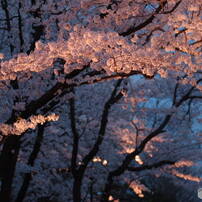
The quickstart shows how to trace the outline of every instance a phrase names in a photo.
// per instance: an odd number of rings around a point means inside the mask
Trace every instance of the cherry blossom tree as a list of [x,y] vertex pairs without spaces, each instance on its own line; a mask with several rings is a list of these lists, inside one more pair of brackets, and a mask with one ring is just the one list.
[[[1,142],[0,165],[0,179],[1,184],[0,199],[4,201],[31,201],[48,196],[54,200],[78,201],[103,201],[114,200],[112,194],[116,179],[131,185],[135,193],[141,197],[143,189],[149,191],[138,179],[139,174],[144,172],[171,174],[200,184],[201,178],[196,173],[195,177],[179,171],[181,167],[192,166],[200,159],[201,149],[201,111],[200,104],[202,85],[202,57],[201,53],[202,33],[202,18],[201,14],[202,2],[194,0],[149,0],[145,1],[139,0],[134,1],[128,0],[58,0],[33,0],[29,1],[1,0],[0,19],[1,44],[0,49],[0,91],[1,99],[0,128]],[[144,77],[137,82],[133,82],[132,76],[139,75]],[[166,97],[166,103],[162,103]]]

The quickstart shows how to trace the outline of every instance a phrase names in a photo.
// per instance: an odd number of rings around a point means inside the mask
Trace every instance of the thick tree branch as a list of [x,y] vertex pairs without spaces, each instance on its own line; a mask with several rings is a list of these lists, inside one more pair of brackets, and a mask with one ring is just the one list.
[[173,100],[173,105],[177,104],[176,103],[177,97],[177,92],[179,85],[179,83],[177,82],[174,89]]
[[161,12],[161,11],[165,6],[167,3],[167,1],[165,0],[161,2],[158,7],[152,15],[142,23],[135,27],[136,26],[131,27],[127,30],[119,34],[122,36],[127,36],[140,30],[143,28],[144,28],[151,23],[152,23],[155,17],[155,15],[160,14],[168,14],[174,12],[180,4],[182,0],[179,0],[173,7],[173,8],[167,11],[165,11]]
[[180,0],[177,2],[176,3],[173,7],[173,8],[167,11],[160,12],[160,14],[169,14],[175,11],[182,1],[183,0]]
[[[182,97],[175,105],[175,107],[179,107],[181,104],[190,99],[195,99],[193,98],[195,97],[192,98],[192,95],[191,95],[193,91],[196,87],[197,86],[192,86],[184,96],[182,96]],[[198,79],[200,80],[197,80],[196,84],[200,84],[198,83],[202,82],[202,79]]]
[[[173,113],[166,115],[163,121],[159,126],[159,127],[152,132],[144,139],[142,141],[138,147],[132,152],[127,155],[120,166],[112,171],[108,174],[107,182],[105,188],[103,196],[102,201],[107,201],[108,197],[109,197],[113,182],[113,178],[116,176],[119,176],[123,174],[127,169],[131,161],[133,160],[135,156],[141,153],[144,149],[147,143],[155,137],[160,134],[163,133],[165,128],[168,124],[170,120],[173,115]],[[183,103],[189,99],[191,99],[191,96],[190,96],[195,87],[196,86],[192,86],[187,92],[177,103],[175,100],[175,105],[173,105],[177,108],[180,107]],[[174,94],[176,94],[176,88],[175,86]],[[201,79],[197,81],[197,83],[201,82]]]
[[118,80],[116,85],[112,93],[110,98],[109,99],[106,103],[104,107],[104,109],[102,115],[101,123],[98,136],[96,141],[93,147],[89,153],[85,156],[82,162],[82,164],[79,168],[78,172],[84,172],[88,164],[93,158],[97,153],[99,150],[99,148],[103,141],[105,134],[106,128],[108,121],[108,117],[109,111],[112,105],[119,101],[123,96],[122,92],[120,92],[116,95],[118,89],[121,84],[122,80],[121,78],[120,80]]
[[[37,136],[35,141],[33,149],[29,157],[27,165],[34,166],[34,163],[37,157],[40,150],[40,149],[43,139],[45,125],[39,125],[38,128]],[[24,199],[26,195],[30,182],[32,178],[32,174],[30,173],[26,173],[24,177],[22,185],[19,191],[16,199],[15,202],[22,202]]]
[[97,153],[99,150],[100,146],[102,143],[104,139],[106,129],[108,121],[108,117],[109,111],[112,105],[117,102],[121,99],[123,95],[121,91],[117,94],[117,91],[119,87],[121,84],[122,79],[120,79],[116,84],[116,85],[110,97],[106,103],[105,104],[104,109],[102,114],[101,123],[97,139],[91,150],[89,152],[83,159],[81,164],[74,174],[73,194],[73,200],[76,202],[80,202],[81,200],[81,187],[84,174],[87,167],[89,163]]
[[76,127],[75,110],[75,103],[74,98],[71,98],[69,101],[70,111],[69,116],[71,123],[71,128],[73,136],[73,146],[71,162],[71,166],[72,174],[74,175],[77,173],[75,173],[77,168],[77,164],[76,164],[78,152],[79,140],[79,135]]
[[193,99],[191,100],[196,99],[202,99],[202,96],[197,95],[193,95],[191,96],[190,96],[186,99]]
[[24,39],[23,38],[23,33],[22,29],[23,25],[22,19],[20,11],[20,10],[22,6],[20,1],[19,3],[18,14],[18,26],[19,32],[20,46],[20,52],[23,52]]
[[[5,13],[6,19],[6,23],[7,27],[8,35],[9,40],[11,39],[11,33],[10,35],[11,29],[10,16],[9,11],[8,4],[7,0],[1,0],[1,5]],[[12,56],[14,48],[14,47],[10,41],[9,42],[10,44],[10,52]]]
[[150,24],[154,19],[156,14],[157,14],[164,8],[167,3],[167,1],[163,1],[163,2],[159,4],[158,8],[155,10],[154,14],[153,14],[147,19],[142,23],[135,27],[134,26],[129,28],[129,29],[119,34],[122,36],[124,36],[124,37],[129,35],[140,30]]

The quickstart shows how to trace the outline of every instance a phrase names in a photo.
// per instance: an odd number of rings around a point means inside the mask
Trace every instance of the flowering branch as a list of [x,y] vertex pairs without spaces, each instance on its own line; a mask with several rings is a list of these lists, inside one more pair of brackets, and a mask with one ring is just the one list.
[[21,118],[15,122],[15,123],[11,125],[5,124],[0,124],[0,131],[4,136],[13,135],[20,135],[29,129],[35,129],[38,124],[40,124],[42,125],[47,122],[53,121],[57,121],[59,118],[59,116],[53,113],[53,114],[47,116],[39,115],[34,116],[34,115],[29,118],[29,120],[21,119]]

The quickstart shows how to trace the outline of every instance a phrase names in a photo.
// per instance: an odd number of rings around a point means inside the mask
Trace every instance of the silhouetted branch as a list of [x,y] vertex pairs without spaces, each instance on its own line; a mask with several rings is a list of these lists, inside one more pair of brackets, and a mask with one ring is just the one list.
[[164,8],[167,3],[167,1],[163,1],[163,2],[159,4],[158,8],[155,10],[154,14],[153,14],[146,20],[142,23],[135,27],[136,26],[131,27],[127,30],[119,34],[122,36],[127,36],[139,30],[140,30],[150,24],[154,19],[156,14],[157,14]]
[[[105,186],[104,193],[102,199],[103,202],[107,200],[110,194],[111,188],[112,188],[113,180],[114,177],[122,175],[127,169],[130,163],[134,158],[137,155],[141,153],[144,149],[147,143],[151,141],[153,138],[162,133],[166,131],[164,131],[165,128],[168,124],[170,120],[173,115],[173,113],[166,115],[164,119],[157,129],[156,129],[147,136],[142,141],[136,149],[132,152],[128,154],[122,162],[122,164],[117,168],[110,172],[109,172],[106,185]],[[176,101],[174,106],[177,108],[180,107],[183,103],[189,99],[191,99],[191,96],[190,96],[195,87],[196,86],[192,86],[187,92],[177,103]],[[197,83],[201,82],[201,79],[197,81]],[[176,85],[175,88],[176,90]]]
[[122,81],[122,79],[121,79],[119,80],[118,80],[116,85],[112,93],[110,98],[109,99],[106,103],[104,107],[104,108],[101,121],[101,125],[100,127],[98,136],[96,141],[93,147],[89,153],[85,156],[82,162],[82,164],[79,169],[79,171],[84,171],[88,164],[93,158],[97,153],[99,150],[99,148],[103,141],[105,135],[106,125],[107,127],[108,117],[109,111],[112,105],[119,101],[123,96],[122,92],[120,92],[116,95],[118,87],[119,87]]
[[[39,125],[38,128],[37,136],[35,142],[33,149],[29,157],[28,162],[27,164],[33,167],[36,159],[40,150],[41,144],[42,144],[44,131],[45,125]],[[24,199],[28,189],[30,182],[32,178],[32,174],[30,173],[26,173],[24,177],[22,185],[19,191],[16,199],[15,202],[22,202]]]
[[81,201],[81,188],[83,177],[83,176],[88,165],[96,155],[104,139],[105,134],[108,121],[108,117],[109,111],[112,105],[119,101],[123,96],[123,95],[122,91],[119,91],[118,95],[117,93],[119,87],[120,87],[122,80],[121,78],[120,80],[118,80],[113,91],[112,92],[110,97],[106,103],[105,104],[102,115],[100,128],[99,131],[98,136],[95,143],[92,148],[89,152],[83,159],[81,163],[81,164],[77,170],[74,175],[73,193],[73,197],[74,201]]
[[[73,136],[73,146],[71,162],[71,167],[72,173],[73,175],[77,174],[74,172],[76,172],[77,164],[76,165],[78,151],[79,139],[79,135],[76,127],[75,110],[75,104],[74,97],[69,100],[70,111],[69,115],[71,123],[71,128]],[[73,93],[73,90],[72,91]]]
[[173,7],[173,8],[167,11],[160,12],[160,14],[167,14],[171,13],[176,10],[179,5],[182,1],[183,0],[181,0],[177,2],[176,3]]

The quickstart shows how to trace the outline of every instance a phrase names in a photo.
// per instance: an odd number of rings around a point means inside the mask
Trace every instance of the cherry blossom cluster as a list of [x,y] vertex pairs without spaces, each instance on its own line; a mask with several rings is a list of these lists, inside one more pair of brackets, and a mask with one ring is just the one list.
[[56,121],[59,119],[59,116],[53,113],[47,116],[39,115],[34,116],[34,115],[29,118],[29,120],[27,120],[19,118],[19,120],[12,125],[6,124],[0,124],[0,132],[5,136],[13,134],[14,135],[20,135],[24,132],[29,129],[35,129],[38,124],[39,124],[43,125],[45,122]]

